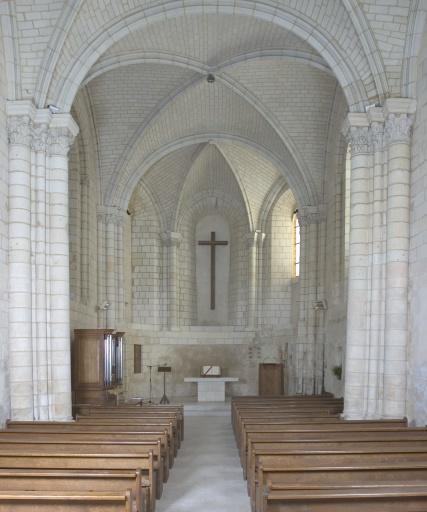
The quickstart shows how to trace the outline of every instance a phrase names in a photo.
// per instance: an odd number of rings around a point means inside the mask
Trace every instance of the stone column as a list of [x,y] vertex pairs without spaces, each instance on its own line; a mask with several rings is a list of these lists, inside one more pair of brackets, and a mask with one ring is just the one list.
[[319,224],[325,220],[325,210],[323,206],[303,206],[298,209],[298,217],[300,228],[301,251],[300,272],[300,301],[297,344],[295,357],[296,373],[295,392],[305,394],[317,394],[321,392],[321,385],[317,374],[322,371],[322,357],[318,353],[316,328],[318,329],[314,304],[318,298],[319,272],[317,259],[319,252]]
[[11,407],[12,419],[43,419],[58,420],[71,418],[71,384],[69,302],[68,181],[68,165],[67,154],[78,128],[69,114],[52,115],[47,109],[36,110],[30,101],[8,102],[10,197],[9,201],[10,265],[10,300],[9,304]]
[[385,102],[386,133],[388,145],[387,221],[386,295],[385,314],[385,340],[383,416],[400,418],[406,416],[406,357],[408,338],[408,284],[409,242],[410,180],[410,143],[411,129],[416,106],[414,100],[406,99],[390,99]]
[[363,417],[366,405],[367,375],[367,344],[368,330],[367,319],[370,306],[369,301],[369,248],[371,215],[370,200],[370,182],[372,170],[371,136],[369,129],[369,121],[366,114],[348,114],[346,130],[348,139],[351,145],[351,194],[350,217],[350,238],[348,284],[347,340],[346,345],[345,388],[345,417],[349,419],[355,419]]
[[17,420],[22,419],[33,419],[33,413],[32,308],[31,236],[31,150],[30,145],[31,139],[32,121],[34,110],[31,104],[25,103],[8,104],[9,170],[9,356],[11,407],[12,417]]
[[258,251],[260,240],[262,237],[261,231],[257,230],[247,235],[248,259],[248,299],[247,322],[248,329],[256,329],[257,325],[257,286],[258,282],[257,278],[258,268]]
[[368,312],[369,318],[369,333],[367,341],[367,384],[365,393],[363,417],[367,419],[380,418],[382,413],[382,397],[384,350],[384,294],[385,288],[384,284],[385,274],[385,229],[384,225],[385,203],[384,146],[384,116],[382,108],[375,107],[368,110],[368,118],[370,122],[371,137],[373,154],[373,169],[371,181],[371,226],[372,234],[370,244],[370,263],[371,267],[370,276],[370,308]]
[[[118,325],[124,320],[123,316],[124,314],[123,301],[124,294],[123,287],[123,259],[122,255],[123,247],[123,224],[125,212],[119,208],[113,206],[99,205],[97,214],[98,220],[98,293],[99,315],[99,324],[101,328],[108,328],[117,329]],[[103,303],[106,305],[104,309],[102,307]]]
[[68,221],[69,217],[68,194],[68,160],[67,156],[72,143],[79,129],[69,114],[57,114],[51,119],[48,141],[48,178],[47,182],[49,202],[49,265],[50,272],[49,279],[50,316],[49,321],[51,346],[50,344],[51,376],[52,382],[50,395],[54,417],[58,419],[65,419],[71,417],[71,363],[70,340],[70,292],[69,269],[69,238]]
[[98,207],[97,212],[97,291],[98,313],[98,328],[107,328],[107,309],[103,309],[102,305],[107,302],[106,296],[104,278],[105,280],[105,250],[104,246],[105,234],[105,230],[104,213],[101,207]]
[[49,270],[48,253],[48,234],[49,230],[47,184],[47,160],[48,120],[46,115],[42,122],[35,127],[34,135],[32,141],[32,147],[34,166],[33,189],[33,209],[32,222],[33,256],[33,346],[34,408],[33,415],[36,420],[47,420],[55,416],[52,398],[49,392],[51,377],[49,352],[47,348],[49,339],[47,277]]
[[105,250],[105,293],[106,299],[109,304],[107,311],[107,328],[112,329],[116,328],[117,305],[116,294],[116,272],[117,268],[116,251],[116,226],[114,214],[107,214],[105,218],[105,240],[104,244]]
[[167,309],[168,326],[170,330],[179,326],[179,307],[178,284],[178,250],[182,240],[182,237],[180,233],[167,231],[162,234],[162,241],[164,249],[167,253],[167,265],[168,269],[167,278]]
[[81,278],[80,282],[81,298],[83,304],[87,304],[89,299],[89,223],[89,193],[90,181],[88,176],[85,174],[80,177],[81,197],[81,246]]
[[257,263],[258,267],[257,278],[257,312],[256,310],[257,318],[257,324],[258,330],[263,324],[262,318],[263,312],[264,288],[263,277],[264,279],[263,270],[264,261],[263,263],[264,251],[264,243],[266,235],[265,233],[260,232],[258,239],[258,249],[257,247],[258,254]]

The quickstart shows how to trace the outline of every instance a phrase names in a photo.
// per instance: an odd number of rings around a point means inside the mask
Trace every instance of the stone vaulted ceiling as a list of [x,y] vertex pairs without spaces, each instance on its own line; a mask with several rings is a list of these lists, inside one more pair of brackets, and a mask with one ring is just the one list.
[[[175,190],[181,189],[198,153],[209,142],[215,142],[216,152],[232,170],[250,211],[251,222],[256,225],[263,201],[273,183],[281,177],[291,188],[300,204],[317,204],[321,199],[325,166],[325,148],[328,140],[330,119],[337,93],[337,82],[327,64],[310,45],[292,33],[269,22],[240,15],[201,14],[178,17],[152,23],[124,37],[108,48],[89,71],[76,100],[83,94],[88,98],[95,131],[103,202],[125,207],[140,179],[146,175],[146,183],[162,206],[167,224],[171,224],[178,199]],[[215,75],[215,83],[209,84],[206,79],[208,72]],[[155,182],[176,184],[171,188],[157,186]]]

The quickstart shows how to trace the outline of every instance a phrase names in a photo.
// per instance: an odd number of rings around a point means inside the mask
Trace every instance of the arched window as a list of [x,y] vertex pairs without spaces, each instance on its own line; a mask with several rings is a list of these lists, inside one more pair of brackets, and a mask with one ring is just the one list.
[[298,217],[296,209],[293,215],[293,238],[294,244],[293,242],[294,250],[294,276],[299,278],[300,272],[300,229]]

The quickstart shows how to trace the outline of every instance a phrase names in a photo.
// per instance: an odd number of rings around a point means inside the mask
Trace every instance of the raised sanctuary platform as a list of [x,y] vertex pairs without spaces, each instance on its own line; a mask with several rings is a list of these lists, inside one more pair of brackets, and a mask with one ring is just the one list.
[[186,377],[183,382],[192,382],[197,384],[198,388],[198,402],[225,402],[225,384],[228,382],[238,382],[239,379],[235,377]]

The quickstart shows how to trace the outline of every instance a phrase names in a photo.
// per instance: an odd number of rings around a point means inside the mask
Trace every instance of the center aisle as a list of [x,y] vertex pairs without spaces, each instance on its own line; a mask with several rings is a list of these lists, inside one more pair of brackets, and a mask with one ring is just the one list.
[[250,512],[250,505],[248,497],[231,425],[230,408],[229,404],[212,405],[192,404],[185,407],[185,439],[182,444],[161,499],[156,505],[156,512]]

